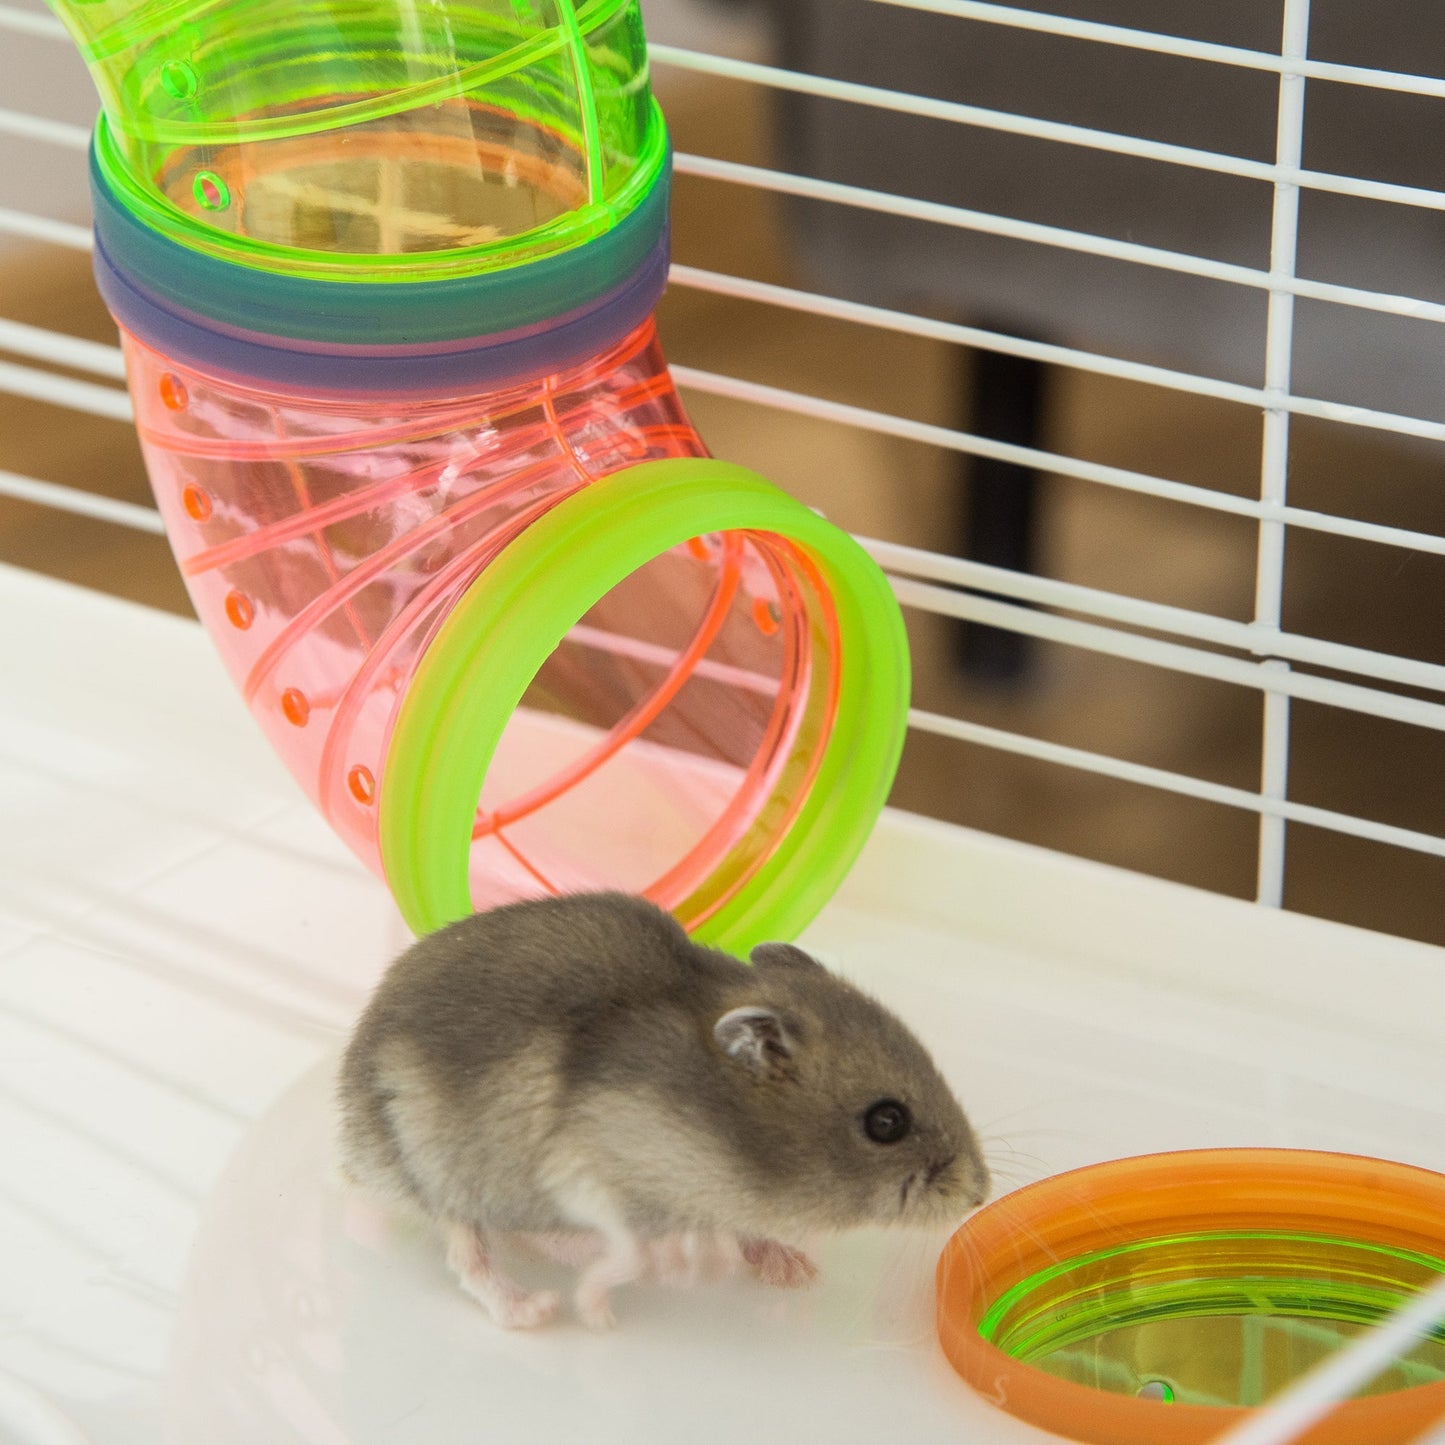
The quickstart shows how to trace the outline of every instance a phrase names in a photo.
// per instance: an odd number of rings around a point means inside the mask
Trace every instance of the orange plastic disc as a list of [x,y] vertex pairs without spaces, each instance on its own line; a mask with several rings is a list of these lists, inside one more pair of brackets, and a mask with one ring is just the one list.
[[[1445,1175],[1363,1157],[1289,1150],[1238,1149],[1185,1152],[1139,1157],[1066,1173],[1017,1191],[979,1212],[949,1239],[937,1271],[937,1325],[944,1352],[959,1374],[989,1400],[1018,1417],[1089,1445],[1204,1445],[1369,1325],[1388,1316],[1445,1271]],[[1404,1445],[1445,1415],[1445,1328],[1438,1328],[1356,1396],[1298,1438],[1298,1445]]]

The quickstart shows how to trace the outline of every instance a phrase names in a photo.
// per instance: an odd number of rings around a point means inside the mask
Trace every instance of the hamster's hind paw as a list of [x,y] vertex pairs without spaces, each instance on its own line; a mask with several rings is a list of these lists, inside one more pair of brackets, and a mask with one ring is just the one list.
[[553,1291],[528,1292],[499,1270],[492,1261],[485,1236],[473,1226],[457,1223],[446,1225],[447,1263],[456,1274],[463,1290],[486,1309],[494,1323],[506,1329],[528,1329],[546,1324],[554,1318],[560,1305],[560,1297]]
[[508,1329],[531,1329],[550,1323],[555,1317],[560,1306],[560,1297],[555,1291],[540,1291],[529,1293],[519,1291],[516,1295],[488,1305],[493,1321],[501,1327]]
[[742,1242],[743,1257],[755,1278],[767,1285],[779,1288],[801,1288],[810,1285],[818,1276],[818,1268],[804,1252],[775,1240],[749,1239]]
[[609,1293],[606,1288],[589,1287],[585,1283],[576,1292],[574,1303],[577,1315],[582,1324],[590,1330],[605,1331],[616,1327],[616,1317],[610,1303]]
[[613,1327],[615,1319],[608,1297],[612,1288],[632,1282],[644,1274],[647,1264],[647,1256],[642,1242],[630,1234],[619,1231],[608,1238],[605,1252],[585,1268],[579,1278],[574,1296],[576,1312],[582,1323],[590,1329],[605,1330]]

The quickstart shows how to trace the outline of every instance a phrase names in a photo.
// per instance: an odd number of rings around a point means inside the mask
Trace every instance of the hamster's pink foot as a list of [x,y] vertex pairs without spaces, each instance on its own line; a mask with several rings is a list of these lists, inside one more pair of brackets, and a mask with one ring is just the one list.
[[579,1320],[588,1330],[605,1331],[616,1327],[616,1317],[611,1305],[607,1288],[582,1286],[578,1289],[574,1297],[574,1305]]
[[529,1329],[548,1323],[556,1316],[560,1303],[559,1295],[551,1291],[528,1292],[499,1270],[491,1258],[484,1235],[473,1226],[455,1223],[446,1226],[448,1265],[457,1275],[463,1290],[487,1310],[494,1323],[506,1329]]
[[645,1272],[648,1262],[645,1248],[641,1242],[630,1235],[619,1234],[607,1239],[604,1253],[585,1268],[580,1276],[574,1297],[574,1304],[579,1320],[593,1331],[611,1329],[617,1323],[609,1301],[610,1290],[618,1286],[636,1280]]
[[730,1278],[744,1261],[738,1242],[731,1236],[689,1231],[655,1238],[646,1244],[648,1268],[653,1277],[665,1284],[691,1286],[703,1281],[715,1281]]
[[489,1306],[494,1322],[505,1329],[527,1329],[536,1328],[550,1323],[556,1316],[560,1307],[560,1297],[555,1291],[537,1291],[529,1293],[518,1289],[516,1295],[503,1300],[499,1305]]
[[742,1255],[754,1277],[763,1283],[777,1288],[799,1288],[809,1286],[818,1275],[818,1268],[804,1252],[777,1241],[764,1239],[746,1239],[741,1242]]

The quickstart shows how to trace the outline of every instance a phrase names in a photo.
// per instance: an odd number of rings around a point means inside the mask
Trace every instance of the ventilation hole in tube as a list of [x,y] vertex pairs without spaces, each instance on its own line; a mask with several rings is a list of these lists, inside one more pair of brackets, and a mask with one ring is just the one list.
[[226,615],[232,626],[243,631],[250,627],[254,619],[254,608],[250,599],[239,590],[233,589],[227,595],[224,606]]
[[289,688],[284,691],[281,698],[281,706],[283,714],[290,723],[297,727],[304,727],[309,719],[310,709],[309,701],[303,692],[295,688]]
[[169,410],[177,412],[183,411],[187,408],[189,399],[187,389],[183,381],[175,373],[167,372],[160,377],[158,388],[163,405]]
[[207,491],[194,484],[189,484],[183,489],[182,502],[186,513],[197,522],[206,522],[212,516],[212,503]]
[[349,771],[347,777],[349,791],[357,802],[368,807],[374,801],[375,791],[374,776],[370,770],[362,765],[355,765]]

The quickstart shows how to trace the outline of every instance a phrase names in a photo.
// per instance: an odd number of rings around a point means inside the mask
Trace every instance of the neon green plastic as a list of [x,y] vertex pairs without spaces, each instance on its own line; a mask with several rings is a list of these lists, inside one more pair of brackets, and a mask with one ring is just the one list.
[[851,538],[754,473],[722,461],[685,459],[644,463],[609,476],[563,502],[533,524],[487,567],[450,614],[417,670],[394,729],[381,790],[380,841],[386,876],[408,925],[422,934],[471,913],[468,862],[476,806],[492,755],[525,691],[552,651],[600,598],[651,559],[697,535],[737,530],[776,533],[806,550],[830,590],[838,618],[838,702],[822,761],[793,824],[761,867],[695,931],[697,937],[741,951],[766,938],[793,937],[817,914],[855,861],[885,801],[902,749],[909,694],[909,650],[899,611],[883,573]]
[[[1445,1261],[1415,1251],[1365,1240],[1291,1230],[1229,1230],[1162,1236],[1074,1256],[1037,1272],[1001,1294],[979,1323],[979,1333],[1013,1358],[1067,1380],[1132,1396],[1156,1386],[1159,1398],[1208,1405],[1256,1405],[1325,1357],[1357,1329],[1380,1323],[1445,1270]],[[1437,1329],[1363,1393],[1374,1394],[1445,1379],[1445,1329]]]
[[[608,230],[646,194],[666,158],[665,127],[647,83],[646,46],[636,0],[260,0],[50,0],[78,43],[102,98],[105,118],[97,158],[113,188],[142,221],[187,245],[255,267],[323,279],[390,281],[479,273],[516,265],[581,244]],[[227,203],[208,205],[196,177],[217,175]]]

